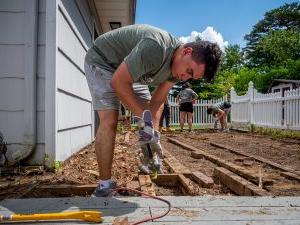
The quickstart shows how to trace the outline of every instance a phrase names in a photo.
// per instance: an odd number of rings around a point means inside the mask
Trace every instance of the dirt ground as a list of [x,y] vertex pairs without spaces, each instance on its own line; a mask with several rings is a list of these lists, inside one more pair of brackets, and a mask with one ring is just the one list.
[[[229,147],[239,151],[243,153],[247,153],[257,157],[261,157],[285,167],[288,167],[294,171],[300,173],[300,141],[293,139],[275,140],[269,136],[256,134],[235,132],[224,133],[207,132],[196,132],[179,134],[177,133],[168,136],[187,144],[212,155],[247,169],[248,173],[254,176],[260,176],[263,181],[269,181],[274,184],[265,188],[274,195],[279,196],[300,196],[300,182],[287,179],[280,175],[280,170],[272,168],[272,167],[265,163],[258,162],[254,160],[211,145],[213,143]],[[213,168],[217,166],[204,158],[200,159],[192,159],[190,152],[189,152],[179,147],[175,147],[164,138],[163,137],[162,144],[168,149],[172,149],[172,154],[185,165],[186,165],[193,170],[200,171],[208,176],[213,177]]]
[[[213,176],[213,169],[216,165],[209,161],[204,159],[195,159],[190,156],[190,152],[167,141],[168,136],[193,146],[206,152],[235,163],[241,166],[245,166],[254,173],[258,173],[257,168],[263,168],[263,178],[273,179],[276,183],[269,189],[276,195],[300,195],[300,182],[287,180],[279,176],[279,172],[273,170],[269,167],[255,162],[245,165],[244,161],[245,157],[233,154],[223,149],[214,147],[210,143],[212,142],[232,147],[240,151],[262,157],[285,166],[289,166],[296,171],[300,172],[300,140],[275,140],[268,136],[236,132],[224,133],[216,133],[209,130],[201,130],[203,131],[183,132],[175,132],[162,135],[162,146],[176,158],[192,171],[200,171],[208,176]],[[37,197],[53,197],[46,193],[40,193],[33,188],[37,185],[58,184],[97,184],[99,175],[94,147],[93,143],[65,161],[59,169],[57,173],[43,171],[42,174],[31,173],[24,175],[13,175],[1,176],[0,181],[0,198]],[[125,186],[130,187],[138,182],[138,160],[136,154],[138,148],[136,135],[132,133],[130,136],[129,142],[125,142],[125,133],[118,133],[116,143],[113,166],[113,179],[117,181],[120,186]],[[235,195],[224,186],[217,183],[211,188],[202,188],[192,182],[195,189],[195,195],[201,195],[205,194],[214,195]],[[183,195],[176,187],[171,187],[155,186],[157,195]],[[165,165],[164,172],[169,173],[168,169]]]

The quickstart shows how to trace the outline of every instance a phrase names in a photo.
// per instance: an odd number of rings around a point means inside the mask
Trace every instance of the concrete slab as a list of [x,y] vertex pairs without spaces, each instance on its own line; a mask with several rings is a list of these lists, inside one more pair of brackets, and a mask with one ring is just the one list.
[[[279,225],[293,225],[300,224],[300,197],[249,197],[227,196],[165,196],[163,198],[171,202],[172,208],[168,215],[158,220],[153,221],[158,225],[167,224],[189,224],[212,225],[220,224],[225,225],[236,225],[240,224],[259,225],[266,224]],[[42,213],[87,210],[98,210],[102,212],[104,220],[102,224],[111,224],[116,217],[127,217],[131,223],[142,219],[146,217],[154,216],[162,213],[167,209],[167,205],[163,202],[151,198],[135,197],[92,198],[86,198],[79,197],[75,198],[58,198],[14,199],[4,200],[0,202],[0,214],[15,213]],[[93,224],[86,222],[78,222],[43,222],[37,224]],[[149,222],[145,224],[152,224],[153,222]]]

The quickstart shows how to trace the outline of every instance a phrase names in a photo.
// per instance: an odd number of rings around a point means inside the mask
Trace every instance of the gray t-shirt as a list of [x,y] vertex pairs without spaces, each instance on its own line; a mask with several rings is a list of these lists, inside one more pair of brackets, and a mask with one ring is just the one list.
[[175,51],[180,45],[180,41],[165,31],[148,25],[131,25],[105,33],[97,38],[90,49],[89,49],[85,58],[85,62],[113,72],[124,60],[127,65],[130,73],[134,81],[143,84],[149,84],[158,85],[167,80],[172,82],[176,82],[171,73],[171,63],[172,57]]
[[198,98],[198,96],[191,88],[187,88],[185,89],[180,91],[178,97],[179,95],[180,100],[181,98],[180,103],[192,102],[194,99]]

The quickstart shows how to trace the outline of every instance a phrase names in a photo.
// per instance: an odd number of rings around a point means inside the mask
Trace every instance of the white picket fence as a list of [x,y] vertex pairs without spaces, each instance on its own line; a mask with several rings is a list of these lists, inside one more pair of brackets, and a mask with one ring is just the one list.
[[[201,100],[196,100],[194,106],[193,104],[194,109],[193,116],[193,125],[210,125],[214,124],[212,116],[207,114],[207,110],[208,106],[214,105],[214,104],[225,101],[227,100],[227,96],[217,99],[205,100],[199,99]],[[169,101],[170,109],[170,125],[172,126],[176,125],[175,126],[179,125],[179,106],[176,102],[176,98],[172,96],[169,96],[168,101]],[[131,115],[131,124],[135,126],[135,122],[132,116]]]
[[[227,96],[224,96],[224,97],[217,99],[204,100],[200,99],[201,100],[196,100],[194,105],[193,106],[194,110],[193,115],[193,125],[209,125],[214,123],[213,120],[212,116],[207,114],[207,109],[208,107],[217,103],[222,102],[227,100]],[[172,96],[169,97],[170,111],[170,125],[179,125],[179,107],[177,103],[176,104],[176,100],[177,99]]]
[[249,82],[248,90],[246,94],[242,96],[238,96],[233,87],[231,90],[231,97],[230,97],[232,106],[231,111],[231,122],[246,123],[260,126],[285,129],[300,130],[300,90],[298,89],[287,91],[285,91],[283,97],[281,92],[264,94],[258,93],[254,87],[252,82]]

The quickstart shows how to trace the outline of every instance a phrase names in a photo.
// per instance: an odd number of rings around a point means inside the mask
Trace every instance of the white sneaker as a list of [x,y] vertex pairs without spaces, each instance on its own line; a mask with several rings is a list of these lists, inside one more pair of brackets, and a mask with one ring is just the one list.
[[110,194],[113,189],[117,188],[117,183],[115,181],[111,181],[109,187],[103,188],[99,183],[97,187],[92,194],[91,197],[106,197]]

